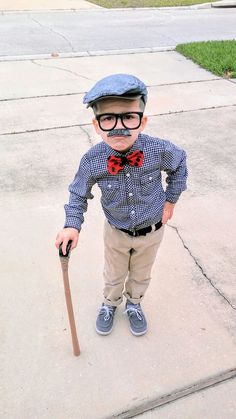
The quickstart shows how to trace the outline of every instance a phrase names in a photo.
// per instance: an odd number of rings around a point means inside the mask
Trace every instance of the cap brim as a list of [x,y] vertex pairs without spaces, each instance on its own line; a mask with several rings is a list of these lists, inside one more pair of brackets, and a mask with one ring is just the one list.
[[136,100],[141,98],[144,96],[141,94],[139,94],[135,93],[137,94],[121,95],[111,95],[103,96],[98,98],[93,101],[92,101],[87,104],[87,108],[91,107],[96,103],[103,100],[110,99],[114,99],[112,98],[119,99],[132,100]]

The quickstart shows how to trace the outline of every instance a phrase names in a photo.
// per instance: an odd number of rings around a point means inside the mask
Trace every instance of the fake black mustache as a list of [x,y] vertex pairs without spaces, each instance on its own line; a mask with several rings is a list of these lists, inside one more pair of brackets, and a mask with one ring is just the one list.
[[128,129],[114,129],[110,131],[109,131],[107,135],[108,137],[117,136],[131,136],[130,130]]

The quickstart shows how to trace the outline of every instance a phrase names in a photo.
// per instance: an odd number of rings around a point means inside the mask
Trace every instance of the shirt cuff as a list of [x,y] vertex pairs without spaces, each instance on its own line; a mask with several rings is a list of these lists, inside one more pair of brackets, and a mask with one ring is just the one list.
[[166,201],[174,204],[177,203],[178,199],[179,199],[180,195],[175,196],[177,195],[166,194]]
[[82,223],[76,218],[70,218],[66,219],[66,221],[64,225],[64,228],[74,228],[78,230],[79,232],[81,229],[81,225]]

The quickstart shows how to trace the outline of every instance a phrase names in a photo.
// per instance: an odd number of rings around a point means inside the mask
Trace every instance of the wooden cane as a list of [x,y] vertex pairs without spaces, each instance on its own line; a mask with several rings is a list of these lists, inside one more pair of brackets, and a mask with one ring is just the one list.
[[72,340],[73,350],[75,356],[79,356],[80,354],[80,349],[77,334],[74,316],[74,314],[71,295],[69,281],[68,267],[70,255],[70,250],[72,242],[71,240],[70,240],[67,245],[66,252],[65,256],[62,251],[62,244],[60,245],[59,250],[59,254],[61,265],[63,275],[64,289],[68,314],[70,326]]

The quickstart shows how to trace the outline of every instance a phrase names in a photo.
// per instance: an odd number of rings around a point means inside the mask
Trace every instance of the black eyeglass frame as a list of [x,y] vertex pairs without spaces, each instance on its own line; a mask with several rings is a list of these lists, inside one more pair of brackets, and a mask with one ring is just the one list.
[[[143,115],[145,113],[141,112],[127,112],[119,114],[113,113],[109,113],[97,114],[95,117],[95,118],[98,122],[99,126],[101,130],[107,132],[112,130],[116,127],[118,120],[119,119],[120,119],[122,124],[124,127],[125,128],[130,130],[134,130],[139,128],[141,124]],[[139,116],[139,124],[135,128],[131,128],[126,126],[123,120],[123,117],[130,114],[134,114]],[[113,127],[108,129],[105,129],[101,127],[100,119],[104,116],[114,116],[116,119]]]

